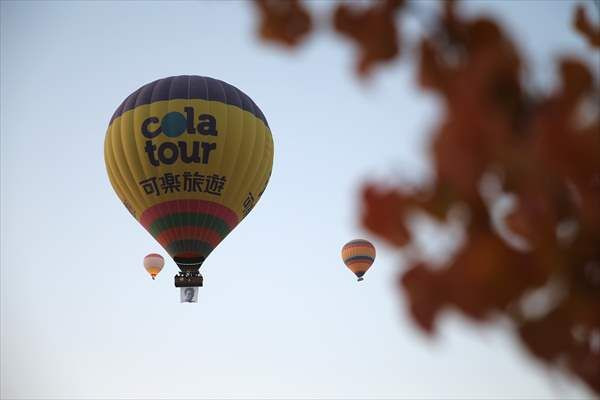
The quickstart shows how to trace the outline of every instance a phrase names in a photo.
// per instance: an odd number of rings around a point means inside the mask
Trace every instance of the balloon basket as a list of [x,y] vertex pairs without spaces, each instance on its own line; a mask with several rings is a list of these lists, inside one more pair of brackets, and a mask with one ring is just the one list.
[[365,279],[362,277],[360,277],[356,280],[359,282],[363,281]]
[[174,279],[175,287],[203,287],[203,276],[196,272],[195,274],[185,273],[180,273],[175,275]]
[[199,271],[200,268],[206,257],[179,257],[175,256],[174,260],[177,264],[180,270],[180,272],[174,277],[175,287],[203,287],[203,278]]

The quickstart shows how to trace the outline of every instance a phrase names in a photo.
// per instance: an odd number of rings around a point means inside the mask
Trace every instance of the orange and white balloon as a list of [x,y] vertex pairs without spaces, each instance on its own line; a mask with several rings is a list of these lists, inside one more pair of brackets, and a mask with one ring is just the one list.
[[349,242],[344,245],[341,252],[342,258],[347,267],[358,277],[358,281],[363,281],[363,276],[373,263],[376,255],[375,247],[368,241],[363,239],[357,239]]
[[162,269],[164,265],[164,259],[160,254],[151,253],[144,257],[143,263],[144,267],[151,276],[153,281],[157,275]]

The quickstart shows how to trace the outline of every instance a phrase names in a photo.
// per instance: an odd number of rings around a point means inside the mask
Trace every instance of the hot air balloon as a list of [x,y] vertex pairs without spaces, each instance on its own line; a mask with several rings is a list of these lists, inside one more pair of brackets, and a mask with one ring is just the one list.
[[363,276],[373,263],[376,255],[375,247],[368,241],[363,239],[356,239],[345,244],[342,248],[341,255],[344,262],[349,269],[358,277],[358,281],[363,281]]
[[261,197],[268,183],[273,163],[273,140],[267,120],[257,105],[239,89],[220,80],[199,76],[175,76],[157,80],[143,86],[128,96],[116,110],[110,121],[105,138],[104,151],[106,167],[110,181],[118,197],[133,216],[156,239],[179,266],[180,271],[175,277],[175,286],[181,288],[203,286],[203,279],[199,269],[207,257],[253,208]]
[[154,281],[155,278],[162,269],[164,265],[164,258],[158,254],[152,253],[145,256],[143,262],[144,267],[151,276]]

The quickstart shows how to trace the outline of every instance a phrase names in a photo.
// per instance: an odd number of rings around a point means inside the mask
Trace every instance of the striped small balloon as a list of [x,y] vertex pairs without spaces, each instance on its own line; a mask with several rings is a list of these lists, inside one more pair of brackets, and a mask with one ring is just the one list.
[[151,276],[154,281],[155,278],[162,269],[164,265],[164,259],[160,254],[152,253],[145,256],[143,262],[144,267]]
[[375,247],[368,241],[363,239],[357,239],[349,242],[344,245],[341,252],[342,258],[347,267],[358,277],[358,281],[363,281],[363,276],[373,263],[376,255]]

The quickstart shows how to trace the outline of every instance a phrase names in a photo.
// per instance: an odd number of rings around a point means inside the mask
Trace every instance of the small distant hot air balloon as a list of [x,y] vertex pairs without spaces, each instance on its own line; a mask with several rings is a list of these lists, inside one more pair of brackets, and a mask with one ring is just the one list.
[[349,242],[344,245],[341,252],[342,258],[347,267],[358,277],[358,281],[363,281],[363,276],[373,263],[376,255],[375,247],[368,241],[363,239],[357,239]]
[[154,281],[155,278],[162,269],[164,265],[164,259],[160,254],[151,253],[144,257],[143,263],[144,267],[151,276]]

